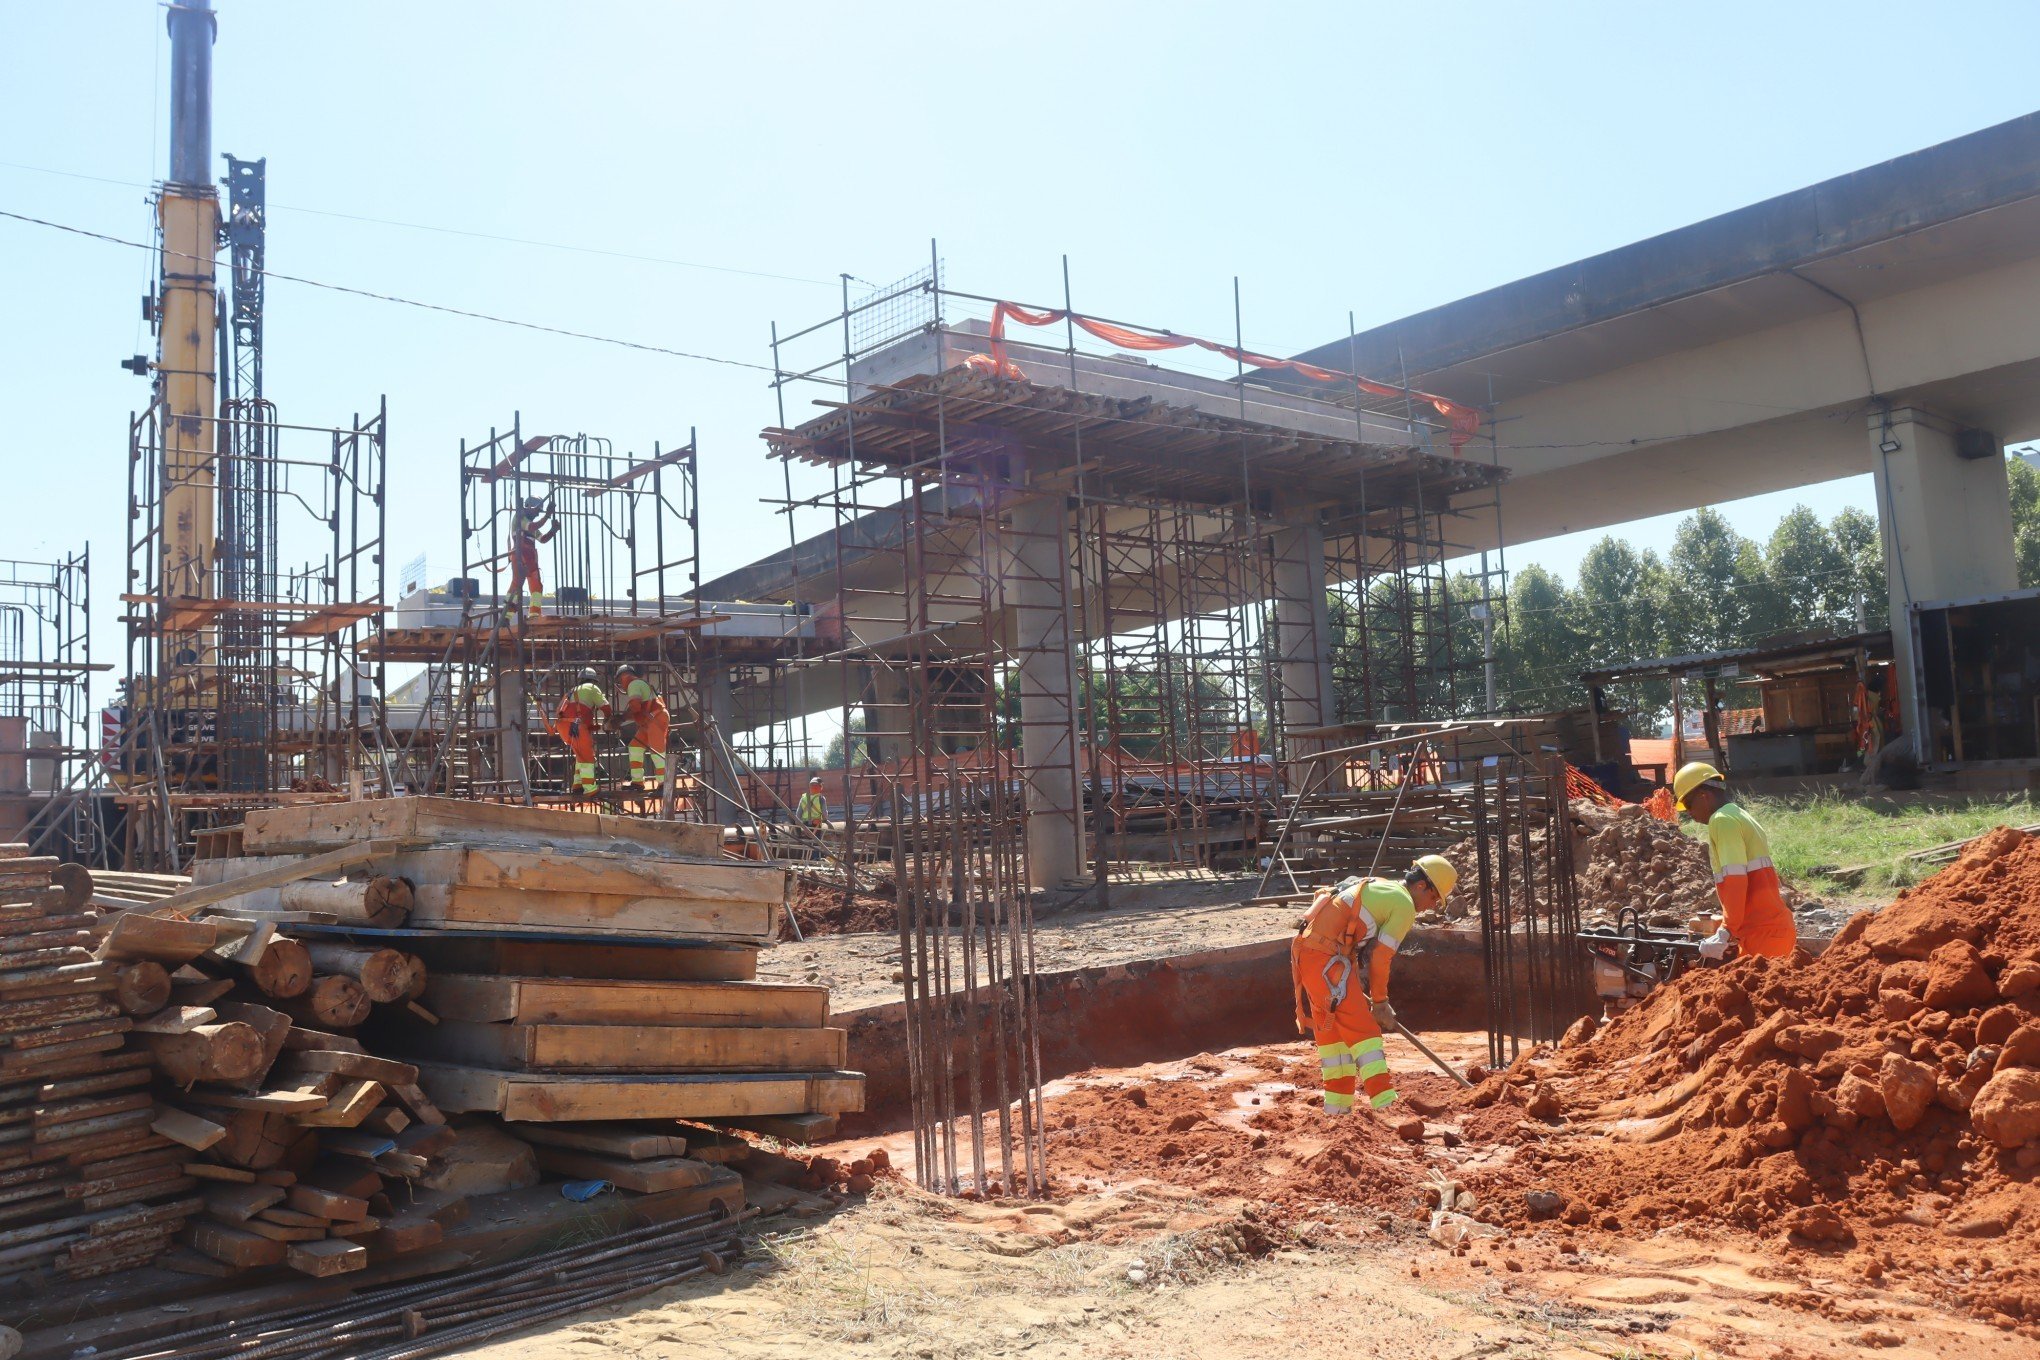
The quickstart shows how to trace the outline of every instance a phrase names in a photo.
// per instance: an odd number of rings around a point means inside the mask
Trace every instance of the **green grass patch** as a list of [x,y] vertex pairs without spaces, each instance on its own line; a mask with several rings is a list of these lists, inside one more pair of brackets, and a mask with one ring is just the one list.
[[[1906,862],[1907,855],[1980,834],[2000,825],[2024,826],[2040,823],[2040,804],[2028,796],[1935,796],[1927,799],[1857,798],[1825,793],[1798,797],[1754,797],[1743,800],[1766,829],[1780,878],[1807,894],[1832,897],[1883,897],[1937,871],[1942,865]],[[1860,875],[1835,876],[1835,870],[1864,869]]]

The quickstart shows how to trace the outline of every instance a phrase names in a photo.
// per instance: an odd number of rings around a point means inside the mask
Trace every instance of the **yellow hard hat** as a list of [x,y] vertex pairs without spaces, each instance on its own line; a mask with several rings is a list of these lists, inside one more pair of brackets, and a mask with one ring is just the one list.
[[1419,857],[1413,866],[1423,872],[1441,900],[1450,895],[1458,882],[1459,874],[1455,867],[1441,855],[1432,854]]
[[1710,764],[1695,761],[1687,763],[1676,772],[1673,782],[1673,792],[1679,807],[1684,808],[1686,798],[1692,791],[1708,782],[1723,779],[1722,774]]

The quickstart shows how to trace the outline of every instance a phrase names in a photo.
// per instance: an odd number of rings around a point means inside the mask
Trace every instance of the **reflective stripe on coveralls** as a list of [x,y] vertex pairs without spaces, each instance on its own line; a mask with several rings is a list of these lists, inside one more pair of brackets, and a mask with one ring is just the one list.
[[629,717],[637,724],[636,735],[628,746],[630,778],[633,783],[643,783],[648,762],[654,777],[663,777],[669,717],[667,708],[646,680],[634,674],[625,689],[624,701]]
[[[1372,1017],[1369,1001],[1386,1000],[1392,959],[1414,924],[1415,904],[1405,887],[1385,879],[1356,880],[1318,894],[1292,947],[1292,970],[1299,997],[1299,1027],[1308,1022],[1317,1037],[1327,1113],[1340,1114],[1353,1108],[1356,1085],[1365,1090],[1374,1109],[1385,1108],[1398,1098],[1385,1057],[1380,1029]],[[1368,953],[1368,986],[1360,995],[1349,985],[1359,952]]]
[[609,709],[608,699],[599,685],[583,681],[569,692],[560,704],[555,730],[575,755],[574,777],[569,791],[576,793],[593,793],[596,787],[594,732],[597,713]]

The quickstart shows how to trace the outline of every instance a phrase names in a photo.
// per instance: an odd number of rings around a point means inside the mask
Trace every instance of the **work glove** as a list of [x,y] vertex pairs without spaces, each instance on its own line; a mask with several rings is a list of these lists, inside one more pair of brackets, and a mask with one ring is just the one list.
[[570,739],[577,739],[580,735],[580,723],[578,719],[570,721],[568,728],[568,735]]
[[1371,1013],[1377,1025],[1384,1031],[1391,1031],[1399,1028],[1398,1018],[1392,1004],[1386,1000],[1372,1002]]
[[1700,957],[1707,960],[1719,960],[1724,958],[1733,942],[1733,938],[1725,926],[1712,935],[1701,941],[1698,950]]

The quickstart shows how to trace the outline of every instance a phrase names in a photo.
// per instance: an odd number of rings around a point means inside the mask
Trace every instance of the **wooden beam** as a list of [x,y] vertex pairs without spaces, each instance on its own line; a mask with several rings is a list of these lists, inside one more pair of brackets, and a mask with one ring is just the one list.
[[421,1084],[436,1103],[453,1112],[484,1111],[499,1113],[507,1120],[544,1122],[653,1118],[730,1118],[815,1112],[854,1112],[863,1109],[863,1074],[845,1071],[801,1074],[560,1075],[515,1073],[449,1064],[421,1063]]
[[433,1028],[409,1031],[400,1041],[407,1054],[513,1071],[712,1072],[818,1071],[840,1067],[847,1058],[847,1030],[826,1029],[520,1024],[484,1024],[448,1021]]

